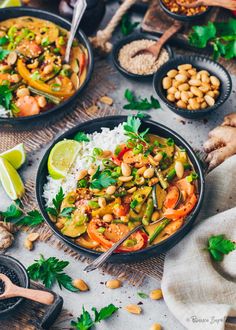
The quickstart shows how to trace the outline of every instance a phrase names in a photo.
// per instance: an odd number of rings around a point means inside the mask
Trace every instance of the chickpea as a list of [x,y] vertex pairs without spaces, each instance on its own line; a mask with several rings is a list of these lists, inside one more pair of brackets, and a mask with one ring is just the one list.
[[47,104],[47,101],[45,97],[43,96],[37,96],[37,102],[40,108],[44,108]]
[[29,89],[27,88],[23,88],[25,87],[17,89],[16,94],[18,98],[25,96],[29,96],[30,94]]
[[111,222],[113,219],[113,218],[112,214],[105,214],[103,217],[103,221],[107,222]]

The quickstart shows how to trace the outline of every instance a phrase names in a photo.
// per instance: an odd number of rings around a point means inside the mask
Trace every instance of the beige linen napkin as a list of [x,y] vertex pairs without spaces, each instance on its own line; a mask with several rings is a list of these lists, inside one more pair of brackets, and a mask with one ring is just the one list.
[[[225,321],[228,316],[236,317],[236,250],[225,257],[223,262],[219,263],[212,262],[208,252],[203,250],[207,243],[207,239],[212,235],[225,234],[228,238],[236,241],[236,189],[235,185],[236,173],[236,156],[233,156],[208,175],[206,179],[206,193],[203,208],[198,218],[199,224],[195,226],[191,233],[169,252],[166,257],[164,267],[164,272],[162,282],[162,288],[165,301],[168,307],[178,320],[189,330],[221,330],[225,329]],[[229,327],[234,330],[234,325]]]

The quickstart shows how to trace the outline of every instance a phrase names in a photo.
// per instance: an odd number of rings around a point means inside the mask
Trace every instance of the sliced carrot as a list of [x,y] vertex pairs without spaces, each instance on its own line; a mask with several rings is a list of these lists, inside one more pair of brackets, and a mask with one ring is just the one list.
[[190,196],[194,193],[194,185],[187,181],[186,178],[184,178],[182,179],[177,181],[175,184],[179,189],[181,191],[185,191],[189,197]]
[[192,194],[192,195],[187,201],[185,205],[180,208],[175,210],[176,209],[167,209],[164,213],[164,217],[175,220],[181,218],[181,217],[185,217],[187,215],[192,211],[195,206],[197,202],[197,198],[195,194]]
[[174,186],[170,186],[168,189],[168,192],[166,198],[164,202],[164,206],[167,208],[174,208],[178,202],[178,201],[180,197],[180,191],[178,187]]

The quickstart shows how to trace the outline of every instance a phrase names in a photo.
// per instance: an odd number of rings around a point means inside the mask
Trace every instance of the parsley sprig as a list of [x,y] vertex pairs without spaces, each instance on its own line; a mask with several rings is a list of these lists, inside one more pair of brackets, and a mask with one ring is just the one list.
[[51,288],[56,281],[60,288],[64,287],[66,289],[72,292],[76,292],[79,290],[73,286],[71,277],[62,271],[69,265],[69,261],[62,261],[54,257],[50,257],[46,260],[43,255],[40,255],[40,260],[34,260],[35,262],[26,269],[31,279],[37,281],[41,281],[47,288]]
[[121,23],[121,31],[124,36],[126,36],[132,33],[136,27],[141,23],[137,22],[131,22],[130,15],[127,14],[123,16]]
[[86,142],[89,142],[90,140],[88,136],[83,132],[79,132],[74,136],[74,140],[78,141],[79,142],[84,142],[82,141]]
[[[11,106],[11,101],[13,97],[12,92],[8,85],[0,85],[0,105],[4,107],[6,110],[10,110]],[[1,56],[1,52],[0,55]],[[1,57],[0,58],[1,61]]]
[[57,217],[58,216],[60,212],[60,208],[63,200],[65,197],[62,187],[60,187],[59,191],[53,199],[52,204],[53,202],[53,207],[50,207],[46,208],[46,211],[53,216]]
[[142,132],[139,132],[140,127],[141,125],[141,121],[139,118],[132,116],[128,116],[127,121],[123,126],[125,132],[123,133],[132,139],[136,139],[143,141],[146,145],[147,141],[145,139],[147,132],[148,134],[149,128]]
[[17,225],[22,225],[27,226],[34,227],[42,223],[44,220],[41,214],[38,210],[33,210],[29,212],[25,213],[24,212],[20,207],[20,203],[16,201],[16,202],[12,204],[8,207],[6,211],[0,211],[0,217],[2,217],[4,221],[13,223]]
[[113,177],[112,179],[110,172],[106,171],[100,171],[100,167],[98,166],[97,170],[93,176],[92,175],[92,179],[90,183],[90,188],[94,189],[98,189],[100,190],[116,183],[116,181]]
[[209,252],[214,261],[222,261],[224,257],[224,255],[226,255],[235,250],[236,250],[236,243],[228,239],[223,235],[220,235],[216,236],[211,236],[208,240],[208,244],[207,249]]
[[208,24],[204,26],[194,26],[193,31],[189,36],[189,43],[193,46],[200,48],[205,48],[209,44],[213,46],[213,57],[216,61],[221,56],[227,59],[231,59],[236,57],[236,19],[230,19],[225,22],[208,22]]
[[0,48],[0,61],[4,60],[6,56],[10,53],[10,51],[2,48],[1,46]]
[[152,95],[149,102],[147,98],[136,97],[134,93],[131,90],[127,89],[126,90],[124,95],[125,99],[129,102],[127,104],[123,106],[123,109],[130,110],[137,110],[141,111],[145,110],[156,109],[160,108],[160,105],[157,99],[155,99]]
[[71,324],[75,330],[90,330],[95,324],[107,319],[112,316],[119,309],[112,304],[107,305],[109,306],[103,307],[99,312],[95,307],[91,308],[94,313],[94,320],[91,315],[88,311],[85,310],[84,305],[83,308],[82,313],[77,319],[77,321],[72,321]]

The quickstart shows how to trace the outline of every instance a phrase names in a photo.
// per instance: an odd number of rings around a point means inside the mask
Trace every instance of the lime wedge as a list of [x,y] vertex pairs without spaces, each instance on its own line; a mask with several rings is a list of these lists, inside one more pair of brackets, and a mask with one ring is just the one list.
[[0,158],[0,178],[2,185],[4,189],[8,195],[12,200],[15,200],[22,197],[25,191],[23,183],[19,175],[16,170],[6,159],[2,158]]
[[26,159],[26,154],[23,143],[22,143],[20,144],[19,144],[13,148],[6,151],[0,154],[0,158],[1,157],[9,161],[14,168],[17,169],[21,167],[25,161]]
[[74,162],[78,153],[79,152],[81,148],[81,144],[78,142],[74,140],[65,140],[58,142],[52,149],[49,155],[48,162],[48,169],[50,176],[54,179],[58,179],[65,178],[70,168]]
[[0,1],[0,8],[12,7],[16,7],[21,6],[21,1],[19,0],[2,0],[4,1]]

